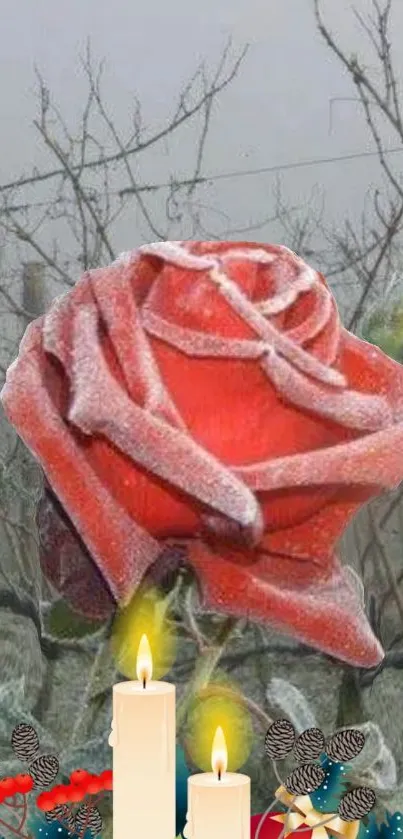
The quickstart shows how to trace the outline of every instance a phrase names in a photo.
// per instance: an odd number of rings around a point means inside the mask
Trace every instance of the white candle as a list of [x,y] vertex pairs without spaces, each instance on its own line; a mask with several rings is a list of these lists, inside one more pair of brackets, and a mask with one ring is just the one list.
[[112,729],[109,742],[113,749],[113,839],[127,839],[127,835],[149,836],[153,839],[175,839],[175,766],[176,742],[175,719],[175,686],[165,682],[151,681],[152,669],[152,659],[147,639],[144,635],[140,643],[137,661],[138,681],[127,681],[113,685],[113,712]]
[[212,762],[213,772],[194,775],[188,779],[188,805],[187,822],[184,832],[185,839],[250,839],[251,804],[250,799],[250,778],[246,775],[226,772],[227,760],[227,750],[222,729],[218,727],[214,740],[212,751]]

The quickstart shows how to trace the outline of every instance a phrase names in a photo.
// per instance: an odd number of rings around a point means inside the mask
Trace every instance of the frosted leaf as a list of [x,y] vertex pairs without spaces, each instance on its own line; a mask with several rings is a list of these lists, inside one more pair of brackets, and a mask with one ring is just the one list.
[[[110,440],[136,463],[142,466],[232,519],[247,527],[252,526],[261,531],[263,527],[259,505],[253,494],[232,473],[188,436],[135,405],[129,398],[110,373],[97,342],[97,315],[94,307],[86,306],[77,311],[75,328],[77,339],[74,344],[72,374],[74,398],[69,410],[69,420],[87,434],[100,433]],[[113,413],[109,408],[113,403]]]
[[270,683],[266,691],[266,696],[270,706],[278,707],[287,718],[291,720],[297,732],[301,732],[309,728],[314,728],[316,724],[315,716],[302,692],[286,680],[279,678],[273,678]]
[[345,576],[350,584],[356,595],[358,601],[363,609],[365,608],[365,591],[364,586],[362,580],[358,574],[355,569],[348,565],[344,565],[343,568]]
[[390,748],[386,743],[382,732],[379,726],[371,721],[353,726],[365,735],[365,744],[361,752],[354,760],[354,771],[358,773],[365,782],[379,789],[392,789],[396,786],[397,780],[397,771],[395,759]]

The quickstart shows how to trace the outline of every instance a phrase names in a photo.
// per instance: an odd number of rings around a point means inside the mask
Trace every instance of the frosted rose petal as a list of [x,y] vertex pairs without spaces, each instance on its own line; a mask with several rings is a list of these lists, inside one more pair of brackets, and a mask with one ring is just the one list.
[[[134,464],[139,464],[165,480],[246,527],[262,527],[260,512],[257,501],[248,488],[202,448],[190,437],[173,428],[131,402],[110,373],[101,354],[97,340],[97,314],[93,307],[87,306],[80,309],[76,316],[76,339],[74,344],[72,369],[74,397],[69,410],[69,420],[87,434],[102,434],[132,459]],[[105,392],[113,407],[113,412],[105,401]]]
[[265,352],[265,344],[261,341],[227,338],[193,330],[169,322],[153,312],[145,306],[142,315],[143,325],[147,332],[177,348],[187,355],[195,357],[212,357],[257,359]]
[[[330,293],[324,285],[317,283],[315,287],[314,304],[310,313],[301,324],[293,328],[285,330],[287,337],[298,344],[305,344],[317,336],[328,324],[333,312],[333,301]],[[336,339],[340,330],[336,330]]]
[[95,560],[117,599],[126,599],[140,582],[149,566],[157,558],[161,547],[150,535],[139,527],[119,506],[91,469],[80,446],[58,414],[47,392],[45,361],[41,347],[41,334],[42,320],[29,325],[22,343],[19,358],[8,371],[6,384],[2,392],[2,398],[8,417],[18,428],[19,434],[42,465],[49,482]]
[[130,272],[129,267],[122,274],[108,268],[92,272],[90,280],[94,295],[114,349],[125,377],[129,395],[137,403],[176,426],[184,428],[184,424],[172,400],[163,383],[141,322],[140,314],[136,305],[128,276]]
[[346,383],[344,375],[331,367],[322,364],[315,358],[287,338],[286,334],[278,331],[239,291],[235,284],[231,282],[221,270],[214,268],[210,273],[211,278],[219,287],[223,295],[234,308],[256,332],[265,341],[276,351],[282,353],[284,357],[306,374],[335,387],[344,387]]
[[390,425],[392,421],[392,415],[387,400],[383,397],[370,394],[363,394],[353,390],[332,391],[317,387],[316,383],[308,380],[287,362],[274,352],[268,352],[261,363],[279,393],[284,396],[293,404],[307,411],[326,417],[346,427],[358,429],[362,431],[370,431]]
[[259,563],[259,569],[237,565],[222,556],[212,553],[200,543],[194,543],[190,550],[190,561],[201,579],[205,607],[261,622],[267,620],[280,631],[290,633],[299,640],[356,666],[374,667],[380,663],[384,656],[382,648],[372,632],[355,589],[349,578],[335,562],[328,578],[320,580],[316,577],[313,586],[301,585],[290,586],[284,577],[280,585],[272,582],[269,572],[265,577],[263,563]]
[[391,489],[397,487],[401,480],[403,468],[403,422],[356,440],[302,454],[298,454],[251,465],[233,468],[233,471],[243,479],[252,490],[273,490],[286,487],[334,484],[351,485],[369,485]]

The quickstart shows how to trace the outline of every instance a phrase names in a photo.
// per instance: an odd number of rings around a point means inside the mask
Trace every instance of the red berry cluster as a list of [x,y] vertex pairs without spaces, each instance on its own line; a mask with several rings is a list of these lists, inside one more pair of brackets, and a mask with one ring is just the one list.
[[112,770],[106,770],[98,775],[94,775],[82,769],[77,769],[72,772],[70,776],[70,783],[66,784],[56,785],[50,790],[40,793],[36,802],[38,808],[45,812],[53,810],[57,805],[80,802],[88,795],[95,795],[103,791],[112,790]]
[[18,793],[25,794],[32,790],[34,782],[32,776],[27,773],[23,773],[13,776],[5,777],[0,780],[0,804],[6,799],[11,798]]

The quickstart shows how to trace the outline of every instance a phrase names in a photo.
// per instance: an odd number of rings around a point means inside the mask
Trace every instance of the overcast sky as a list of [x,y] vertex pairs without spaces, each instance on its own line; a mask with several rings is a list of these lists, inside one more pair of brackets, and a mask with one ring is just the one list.
[[[251,46],[237,79],[221,96],[213,120],[203,174],[234,171],[373,150],[365,125],[354,102],[339,103],[329,132],[329,99],[353,96],[352,85],[316,31],[311,0],[183,0],[132,2],[125,0],[70,0],[66,5],[49,0],[0,0],[1,38],[0,61],[1,132],[0,181],[6,182],[35,165],[48,165],[49,161],[40,146],[31,122],[36,115],[34,64],[40,69],[66,119],[73,127],[83,101],[85,85],[78,60],[90,35],[94,57],[106,59],[105,93],[117,122],[124,122],[133,92],[140,97],[149,126],[159,125],[170,111],[174,98],[202,58],[212,65],[216,62],[228,36],[232,35],[235,52],[249,42]],[[282,174],[283,188],[290,203],[306,202],[314,188],[324,189],[328,219],[359,214],[368,187],[380,178],[376,159],[365,159],[303,169]],[[274,176],[267,174],[216,182],[208,195],[215,212],[230,215],[234,224],[250,223],[271,213]],[[325,0],[331,26],[350,50],[362,53],[372,59],[348,2]],[[188,151],[184,137],[171,152],[170,165],[179,176]],[[121,250],[135,246],[138,235],[126,223],[118,235]],[[403,31],[403,2],[398,0],[394,21],[396,34]],[[360,9],[370,8],[370,0],[361,0]],[[160,172],[159,161],[154,158],[155,171]]]

